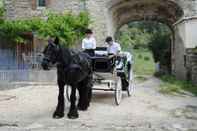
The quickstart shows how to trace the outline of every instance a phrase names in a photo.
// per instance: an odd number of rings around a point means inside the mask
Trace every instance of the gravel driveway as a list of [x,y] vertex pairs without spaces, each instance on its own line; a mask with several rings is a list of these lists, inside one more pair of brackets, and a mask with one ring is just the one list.
[[[132,97],[128,98],[126,92],[119,107],[114,104],[113,92],[94,91],[92,103],[88,111],[84,112],[79,112],[81,118],[74,120],[70,120],[66,117],[58,120],[52,119],[52,115],[57,103],[57,86],[52,85],[38,86],[31,86],[10,90],[0,91],[0,131],[89,131],[87,130],[94,131],[197,131],[197,98],[190,96],[169,96],[158,93],[158,87],[160,83],[158,79],[151,77],[145,82],[136,85],[135,90]],[[68,111],[69,104],[66,100],[66,106],[65,113],[69,112]]]

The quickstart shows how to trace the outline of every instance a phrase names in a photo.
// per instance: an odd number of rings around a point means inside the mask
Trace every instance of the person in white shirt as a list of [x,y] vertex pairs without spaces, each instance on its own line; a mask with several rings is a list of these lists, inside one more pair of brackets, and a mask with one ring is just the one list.
[[94,56],[94,51],[96,48],[96,41],[94,37],[93,38],[93,34],[92,30],[88,29],[87,29],[85,33],[86,35],[86,36],[82,41],[82,47],[83,51],[91,56]]
[[113,38],[110,36],[106,38],[106,43],[108,44],[107,49],[108,54],[111,55],[118,55],[120,53],[121,49],[120,44],[113,41]]

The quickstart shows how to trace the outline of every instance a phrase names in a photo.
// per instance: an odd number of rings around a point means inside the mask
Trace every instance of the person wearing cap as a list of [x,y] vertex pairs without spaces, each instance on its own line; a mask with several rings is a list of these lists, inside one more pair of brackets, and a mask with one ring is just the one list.
[[94,56],[94,51],[96,48],[96,41],[93,35],[93,33],[91,29],[87,29],[85,33],[86,35],[86,36],[82,41],[82,47],[83,51],[91,56]]
[[118,55],[120,53],[121,49],[121,47],[119,43],[113,41],[113,39],[110,35],[109,37],[107,37],[105,41],[108,45],[107,47],[107,51],[109,55]]

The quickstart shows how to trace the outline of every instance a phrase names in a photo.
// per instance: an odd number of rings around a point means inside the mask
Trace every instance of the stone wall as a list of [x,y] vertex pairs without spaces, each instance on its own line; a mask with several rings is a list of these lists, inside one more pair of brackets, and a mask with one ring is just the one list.
[[177,25],[174,28],[174,35],[175,39],[174,44],[174,48],[172,49],[173,61],[174,67],[173,74],[179,79],[185,80],[186,78],[186,70],[184,57],[185,53],[186,34],[185,25],[185,23],[181,23]]
[[174,68],[173,72],[176,76],[177,78],[185,80],[188,78],[187,73],[188,69],[186,66],[186,58],[188,54],[187,50],[193,48],[195,48],[197,45],[197,32],[195,29],[196,26],[197,28],[197,20],[194,16],[193,18],[185,18],[178,22],[174,25],[174,30],[175,36],[174,47],[172,51],[173,57],[173,63],[174,65],[173,70]]
[[30,18],[34,16],[41,16],[41,17],[45,15],[46,10],[50,10],[61,13],[65,11],[73,11],[71,12],[76,13],[81,12],[79,11],[83,9],[83,2],[80,0],[50,0],[46,8],[34,8],[32,5],[32,0],[5,0],[6,14],[7,19],[13,19]]
[[197,53],[195,53],[191,50],[193,49],[188,49],[187,51],[186,60],[187,74],[188,80],[191,80],[193,84],[197,85]]
[[4,5],[5,4],[6,13],[6,17],[9,19],[15,19],[15,15],[16,17],[15,12],[15,4],[14,0],[5,0],[4,3],[5,1]]
[[90,14],[92,23],[91,22],[90,29],[91,27],[94,31],[97,42],[97,45],[104,45],[104,41],[107,35],[111,35],[108,32],[107,19],[108,21],[107,15],[107,11],[105,7],[105,2],[100,0],[88,0],[87,3],[87,9]]

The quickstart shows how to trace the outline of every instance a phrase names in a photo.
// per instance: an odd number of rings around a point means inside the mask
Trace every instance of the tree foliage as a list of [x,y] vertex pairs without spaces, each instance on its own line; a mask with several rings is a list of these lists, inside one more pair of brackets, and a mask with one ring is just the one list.
[[54,13],[49,12],[51,13],[47,13],[46,18],[48,19],[35,18],[24,20],[17,20],[13,21],[9,20],[5,20],[0,26],[0,36],[18,43],[24,42],[23,33],[30,32],[31,32],[41,38],[46,39],[49,37],[59,37],[62,43],[66,46],[71,46],[75,44],[78,39],[81,39],[84,34],[84,30],[88,27],[89,23],[89,18],[88,13],[84,12],[82,12],[78,15],[74,15],[70,13],[65,13],[61,15]]
[[4,13],[4,8],[2,7],[0,7],[0,17],[3,17]]
[[168,26],[167,26],[164,24],[156,22],[149,22],[144,21],[140,22],[132,22],[130,23],[126,26],[120,29],[120,33],[118,35],[118,39],[119,39],[121,44],[126,47],[131,46],[134,48],[139,49],[149,49],[153,54],[154,60],[155,62],[159,62],[163,65],[170,65],[170,46],[171,42],[170,37],[172,33]]
[[3,23],[3,19],[4,13],[3,1],[1,0],[0,1],[0,24]]
[[150,50],[152,51],[155,62],[160,62],[162,64],[170,64],[166,62],[169,61],[170,57],[170,50],[171,52],[170,47],[171,47],[170,44],[171,43],[170,36],[169,34],[163,34],[159,33],[161,34],[157,33],[159,34],[155,34],[155,37],[153,37],[151,42],[148,45]]
[[147,48],[147,44],[149,43],[151,39],[151,35],[145,31],[143,31],[137,27],[131,27],[133,28],[128,28],[122,29],[119,35],[119,38],[118,38],[124,46],[131,46],[136,49],[143,48]]

